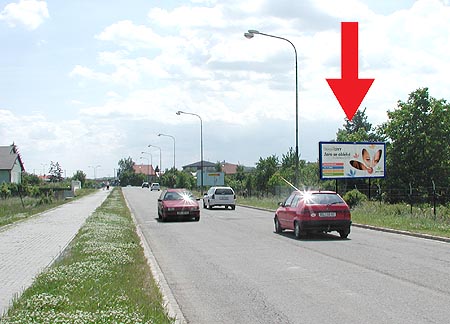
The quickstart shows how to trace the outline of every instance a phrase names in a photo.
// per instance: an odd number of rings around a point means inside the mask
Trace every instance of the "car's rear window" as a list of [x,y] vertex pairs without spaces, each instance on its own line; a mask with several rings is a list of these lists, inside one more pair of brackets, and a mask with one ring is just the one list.
[[231,189],[227,188],[219,188],[218,190],[217,188],[215,194],[218,195],[233,195],[233,191]]
[[344,203],[344,202],[341,197],[336,194],[324,193],[316,193],[314,194],[308,195],[304,195],[303,197],[306,201],[307,204],[327,204],[325,205],[332,204],[337,204]]

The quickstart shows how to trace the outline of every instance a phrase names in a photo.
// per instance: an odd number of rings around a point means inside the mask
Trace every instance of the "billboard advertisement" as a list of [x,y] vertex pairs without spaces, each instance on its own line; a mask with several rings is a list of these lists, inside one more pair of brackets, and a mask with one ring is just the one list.
[[[203,185],[206,186],[223,186],[224,184],[224,173],[222,172],[203,172]],[[201,175],[200,171],[197,171],[197,176],[196,174],[197,180],[197,186],[201,186]]]
[[386,155],[385,143],[373,142],[319,142],[319,158],[320,176],[321,180],[338,179],[365,178],[385,178],[385,153]]

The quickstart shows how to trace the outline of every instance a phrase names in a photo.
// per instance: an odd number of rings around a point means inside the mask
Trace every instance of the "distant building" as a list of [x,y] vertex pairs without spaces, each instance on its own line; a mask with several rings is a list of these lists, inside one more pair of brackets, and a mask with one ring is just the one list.
[[22,172],[25,172],[24,164],[23,163],[20,154],[16,145],[14,144],[8,146],[0,146],[0,183],[15,183],[19,184],[22,180]]
[[[237,173],[237,167],[241,165],[237,164],[234,164],[223,161],[224,162],[221,162],[222,171],[227,175],[233,175]],[[254,167],[250,167],[242,166],[243,168],[243,172],[246,173],[252,172],[255,168]]]
[[[201,161],[199,161],[188,165],[182,166],[183,171],[190,172],[194,173],[195,172],[201,169]],[[216,163],[214,163],[207,161],[203,161],[203,171],[206,172],[212,172],[216,171]]]
[[156,176],[156,173],[152,165],[146,165],[142,164],[138,165],[136,164],[132,166],[136,174],[143,174],[151,176]]
[[146,175],[147,179],[148,182],[152,182],[156,180],[157,175],[152,165],[146,165],[142,164],[138,165],[136,163],[133,167],[134,170],[136,174],[142,174]]

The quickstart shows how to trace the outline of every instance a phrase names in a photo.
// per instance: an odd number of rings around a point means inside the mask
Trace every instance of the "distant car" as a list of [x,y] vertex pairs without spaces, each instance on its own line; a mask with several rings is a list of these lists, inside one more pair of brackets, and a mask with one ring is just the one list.
[[150,186],[148,182],[143,182],[141,187],[144,188],[149,188]]
[[200,210],[199,206],[198,201],[191,192],[185,189],[169,189],[162,191],[160,196],[158,200],[158,216],[161,221],[165,221],[170,218],[175,218],[192,219],[192,218],[196,221],[200,221]]
[[216,206],[223,206],[226,208],[230,207],[234,211],[236,204],[236,196],[234,190],[230,187],[211,187],[203,197],[203,207],[206,208],[211,209]]
[[296,238],[300,238],[312,232],[326,232],[337,231],[343,239],[349,236],[351,225],[351,215],[349,207],[341,197],[336,192],[330,191],[294,191],[280,206],[276,211],[274,219],[276,233],[281,233],[286,229],[293,230]]
[[155,190],[160,191],[160,184],[158,183],[152,183],[150,187],[151,192],[152,191]]

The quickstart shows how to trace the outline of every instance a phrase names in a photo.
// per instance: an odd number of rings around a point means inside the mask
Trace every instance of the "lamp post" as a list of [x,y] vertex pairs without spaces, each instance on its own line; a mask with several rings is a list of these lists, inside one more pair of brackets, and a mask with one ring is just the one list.
[[248,30],[244,35],[247,39],[251,39],[256,35],[261,35],[274,38],[279,39],[286,41],[291,44],[294,49],[295,57],[295,68],[296,90],[296,115],[295,122],[296,120],[295,129],[295,168],[294,183],[297,188],[298,186],[299,162],[298,136],[298,79],[298,66],[297,51],[293,43],[289,40],[285,38],[281,37],[260,32],[256,30]]
[[184,114],[191,115],[198,117],[200,120],[200,141],[201,159],[200,163],[201,179],[201,195],[203,198],[203,183],[204,185],[203,178],[203,137],[202,132],[203,134],[202,127],[202,118],[197,114],[188,112],[180,111],[179,111],[175,113],[178,115]]
[[[152,154],[148,152],[142,151],[141,154],[146,154],[150,155],[150,162],[151,160],[150,164],[152,167],[153,169],[153,159]],[[150,175],[150,172],[149,173]]]
[[175,164],[176,160],[175,158],[176,146],[176,142],[175,137],[171,135],[165,134],[160,133],[160,134],[157,135],[160,136],[164,136],[172,138],[173,142],[173,158],[174,156],[173,164],[174,172],[176,168],[176,162]]
[[157,146],[149,144],[148,147],[154,147],[158,149],[159,149],[160,156],[159,171],[160,175],[159,176],[161,179],[162,168],[162,164],[161,160],[162,162],[161,153],[161,148]]
[[43,176],[45,176],[45,169],[47,164],[43,163],[41,163],[41,165],[43,168]]
[[148,164],[147,165],[147,180],[149,183],[149,175],[150,171],[149,167],[150,169],[149,163],[150,165],[150,162],[148,158],[144,157],[141,156],[140,159],[146,159]]
[[94,180],[96,180],[96,172],[97,168],[101,167],[101,165],[97,165],[95,166],[88,166],[89,168],[93,168],[94,174]]

